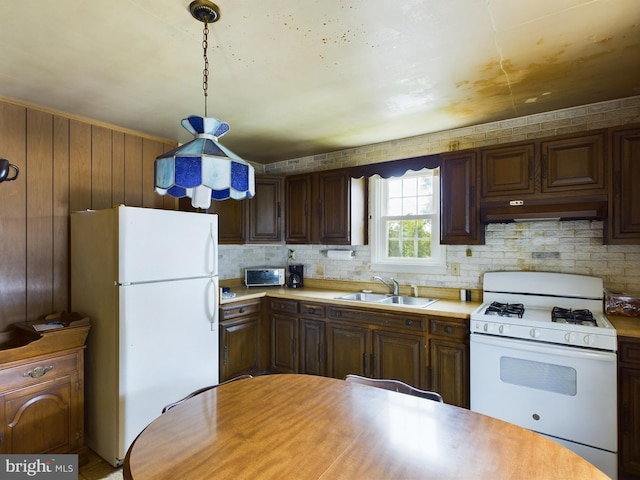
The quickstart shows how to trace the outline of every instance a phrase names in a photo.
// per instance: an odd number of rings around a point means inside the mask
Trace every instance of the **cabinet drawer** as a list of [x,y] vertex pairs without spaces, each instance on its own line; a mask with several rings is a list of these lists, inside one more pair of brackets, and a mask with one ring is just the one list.
[[413,331],[426,331],[426,317],[398,314],[391,314],[370,310],[355,310],[340,308],[328,307],[328,318],[336,320],[354,321],[366,324],[400,328]]
[[270,303],[271,312],[275,312],[297,314],[298,312],[298,305],[297,301],[291,300],[276,299],[272,299]]
[[41,357],[33,361],[27,362],[7,368],[0,369],[0,392],[5,392],[26,386],[73,374],[78,371],[78,354],[74,353],[60,356],[51,356]]
[[251,302],[232,304],[221,306],[220,311],[220,321],[232,319],[240,316],[244,316],[260,312],[260,308],[261,300]]
[[467,322],[460,322],[452,320],[440,319],[431,318],[430,321],[430,333],[434,335],[458,339],[468,339],[469,333],[469,326]]
[[629,341],[625,340],[619,342],[619,362],[621,363],[628,364],[635,367],[640,367],[640,341]]
[[300,303],[300,314],[303,315],[312,317],[317,318],[325,318],[325,307],[324,305],[308,303]]

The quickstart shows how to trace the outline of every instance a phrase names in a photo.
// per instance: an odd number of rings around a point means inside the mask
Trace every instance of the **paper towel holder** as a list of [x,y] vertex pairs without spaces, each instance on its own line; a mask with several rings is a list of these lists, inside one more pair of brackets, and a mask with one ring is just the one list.
[[323,251],[327,257],[327,258],[344,260],[348,260],[352,259],[355,255],[355,251],[347,249],[328,249]]

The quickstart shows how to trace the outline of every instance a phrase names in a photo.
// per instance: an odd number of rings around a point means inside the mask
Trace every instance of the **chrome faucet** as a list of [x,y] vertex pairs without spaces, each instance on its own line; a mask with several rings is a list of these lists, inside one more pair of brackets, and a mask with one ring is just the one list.
[[399,295],[399,285],[397,281],[392,277],[390,277],[390,281],[394,284],[392,285],[391,285],[380,276],[376,275],[372,277],[374,280],[378,280],[381,282],[391,290],[393,295],[395,296]]

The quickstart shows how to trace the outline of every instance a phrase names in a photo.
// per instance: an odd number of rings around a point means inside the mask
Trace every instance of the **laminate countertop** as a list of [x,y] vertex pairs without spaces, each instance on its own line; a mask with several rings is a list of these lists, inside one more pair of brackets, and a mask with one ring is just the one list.
[[482,304],[478,302],[467,302],[445,299],[441,299],[425,307],[415,307],[403,305],[390,305],[338,299],[339,296],[352,293],[357,290],[332,290],[306,287],[298,289],[294,289],[283,287],[269,287],[265,288],[253,287],[249,288],[243,287],[231,288],[231,292],[236,294],[235,298],[221,300],[222,305],[264,297],[278,298],[312,302],[328,303],[347,306],[370,308],[392,312],[401,312],[423,314],[456,318],[468,319],[471,313]]
[[[220,304],[224,305],[264,297],[288,299],[303,301],[326,303],[365,308],[372,308],[392,312],[401,312],[468,319],[473,311],[480,306],[482,302],[463,302],[458,300],[442,299],[425,307],[416,307],[401,305],[390,305],[344,300],[335,297],[351,293],[357,290],[335,290],[319,288],[306,288],[294,289],[283,287],[269,287],[265,288],[253,287],[237,287],[230,290],[237,295],[230,299],[223,299]],[[640,338],[640,318],[609,314],[607,317],[616,329],[619,337]]]

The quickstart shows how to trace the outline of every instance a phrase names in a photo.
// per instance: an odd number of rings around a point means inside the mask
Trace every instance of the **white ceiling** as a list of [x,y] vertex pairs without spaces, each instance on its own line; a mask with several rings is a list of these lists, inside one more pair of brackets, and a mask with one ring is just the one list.
[[[250,162],[266,163],[448,129],[640,94],[640,0],[218,0],[222,18],[210,26],[209,45],[210,72],[208,114],[231,124],[231,130],[220,142]],[[182,142],[192,139],[179,122],[190,114],[204,115],[202,84],[202,24],[190,16],[187,0],[4,0],[0,2],[0,96]]]

